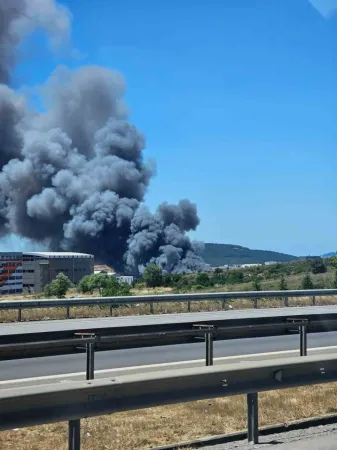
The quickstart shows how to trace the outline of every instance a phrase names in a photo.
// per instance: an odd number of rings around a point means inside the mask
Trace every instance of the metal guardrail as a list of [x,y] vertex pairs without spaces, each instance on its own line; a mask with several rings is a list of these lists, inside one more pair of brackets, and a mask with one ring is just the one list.
[[337,289],[314,289],[310,290],[265,291],[224,292],[206,293],[171,294],[155,295],[133,296],[107,297],[76,298],[68,299],[48,299],[0,301],[0,310],[18,310],[18,321],[22,321],[22,310],[29,309],[64,307],[66,308],[66,317],[70,319],[70,308],[81,306],[110,306],[110,315],[112,315],[114,307],[123,305],[146,304],[150,304],[150,312],[154,314],[154,304],[158,303],[173,302],[181,302],[187,304],[187,310],[190,311],[191,307],[191,302],[200,301],[219,301],[222,309],[226,309],[226,302],[236,299],[251,299],[254,303],[254,308],[258,308],[258,300],[270,298],[283,298],[284,306],[288,306],[289,302],[289,298],[308,297],[312,297],[312,305],[316,305],[316,296],[337,296]]
[[0,391],[0,430],[4,430],[61,421],[69,421],[69,450],[80,450],[80,419],[82,418],[141,408],[242,394],[247,394],[247,424],[249,441],[258,443],[258,392],[337,381],[337,356],[320,355],[320,356],[295,357],[261,361],[238,363],[199,368],[173,370],[120,376],[115,378],[76,382],[9,389]]
[[[238,337],[247,326],[216,327],[212,325],[202,324],[195,324],[194,329],[160,332],[127,334],[116,336],[100,336],[89,332],[85,333],[81,332],[75,333],[74,337],[70,339],[64,339],[45,341],[14,343],[0,345],[0,360],[13,359],[11,358],[21,359],[39,355],[37,351],[46,349],[54,355],[55,349],[59,350],[59,354],[65,353],[65,349],[70,348],[76,353],[81,350],[86,352],[86,380],[94,379],[95,361],[95,351],[100,349],[100,345],[112,343],[116,345],[116,341],[120,343],[119,348],[124,348],[124,343],[135,342],[139,345],[140,341],[145,340],[146,344],[152,341],[165,338],[166,345],[170,344],[172,339],[176,339],[190,337],[205,342],[205,363],[207,367],[213,365],[213,345],[218,336],[224,338],[223,332],[231,337],[235,333]],[[299,350],[300,356],[307,356],[307,332],[311,330],[312,326],[308,319],[296,318],[288,318],[285,323],[273,324],[272,327],[274,331],[278,329],[286,329],[299,334]],[[262,330],[271,328],[269,324],[263,325],[249,325],[248,328],[252,330]],[[332,323],[337,330],[337,320],[320,321],[321,326],[332,327]]]

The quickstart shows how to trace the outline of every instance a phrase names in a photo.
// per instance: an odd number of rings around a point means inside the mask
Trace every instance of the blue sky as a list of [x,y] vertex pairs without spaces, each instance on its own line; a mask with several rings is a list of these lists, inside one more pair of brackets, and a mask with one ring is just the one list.
[[158,175],[153,179],[146,197],[147,204],[153,209],[162,201],[176,202],[181,198],[188,198],[197,203],[201,222],[199,228],[191,237],[208,242],[232,243],[262,249],[273,249],[298,255],[319,254],[336,249],[337,213],[337,108],[337,0],[233,0],[163,0],[159,3],[152,0],[63,0],[73,14],[73,45],[88,56],[85,60],[66,61],[51,55],[42,49],[34,53],[31,61],[22,60],[15,82],[33,85],[44,81],[57,64],[64,63],[74,67],[83,64],[97,64],[121,71],[126,78],[128,89],[126,99],[131,111],[131,119],[147,136],[146,157],[156,159]]

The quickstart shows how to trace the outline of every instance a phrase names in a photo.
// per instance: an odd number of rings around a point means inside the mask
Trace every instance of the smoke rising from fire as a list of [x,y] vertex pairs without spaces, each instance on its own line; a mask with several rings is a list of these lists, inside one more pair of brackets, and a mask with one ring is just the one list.
[[17,47],[25,36],[38,28],[44,29],[53,48],[69,40],[71,18],[67,9],[50,0],[7,0],[0,2],[0,16],[4,18],[0,30],[0,236],[13,233],[47,245],[54,250],[74,250],[93,253],[98,260],[110,264],[118,270],[142,270],[150,261],[170,272],[184,272],[200,270],[204,267],[203,259],[197,255],[197,249],[185,232],[196,229],[199,223],[196,206],[188,200],[182,200],[176,205],[162,203],[153,215],[142,202],[155,170],[154,165],[143,160],[145,137],[128,120],[128,110],[123,101],[125,83],[122,75],[102,67],[87,66],[71,71],[65,67],[58,67],[40,90],[45,112],[32,111],[27,105],[26,99],[10,88],[11,75],[17,58]]

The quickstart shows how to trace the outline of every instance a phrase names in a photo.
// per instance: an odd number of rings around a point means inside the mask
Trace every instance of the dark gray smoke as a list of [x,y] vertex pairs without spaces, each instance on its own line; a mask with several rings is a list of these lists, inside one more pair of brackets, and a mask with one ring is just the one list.
[[43,27],[48,33],[54,46],[69,32],[70,17],[66,9],[57,5],[53,0],[0,0],[0,13],[6,19],[0,31],[0,116],[0,235],[13,233],[47,245],[54,250],[75,250],[93,253],[99,261],[110,264],[118,270],[140,271],[151,261],[170,272],[188,272],[202,269],[205,265],[185,232],[196,229],[199,222],[196,206],[187,200],[181,200],[178,205],[161,204],[155,214],[151,214],[142,203],[154,170],[153,164],[146,163],[143,158],[145,138],[127,119],[127,109],[123,101],[125,86],[123,76],[104,68],[91,66],[72,71],[60,66],[39,90],[45,109],[43,113],[29,110],[24,99],[8,87],[16,55],[15,49],[23,37],[37,27]]
[[196,205],[191,203],[187,200],[181,200],[178,205],[170,205],[165,202],[158,207],[157,211],[153,216],[143,205],[138,209],[131,221],[131,235],[128,240],[128,249],[126,255],[126,262],[129,267],[138,267],[141,272],[148,262],[154,263],[162,267],[165,271],[180,273],[201,270],[204,266],[202,258],[196,254],[196,249],[185,232],[196,229],[199,223],[199,219],[197,215]]

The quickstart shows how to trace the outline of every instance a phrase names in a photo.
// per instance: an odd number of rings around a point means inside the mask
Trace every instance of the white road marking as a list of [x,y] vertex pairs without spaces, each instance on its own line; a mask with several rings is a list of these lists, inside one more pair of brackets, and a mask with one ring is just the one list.
[[[160,363],[145,365],[123,367],[107,369],[95,370],[95,375],[119,372],[130,372],[134,370],[142,371],[146,372],[152,369],[164,368],[168,368],[175,366],[199,364],[204,365],[205,363],[205,359],[197,359],[199,360],[178,361],[174,362]],[[33,381],[37,383],[50,380],[63,380],[68,382],[69,378],[85,375],[85,371],[80,372],[60,374],[36,377],[32,377],[19,379],[0,381],[0,388],[9,384],[20,384]],[[218,362],[242,359],[245,360],[251,358],[273,356],[287,354],[299,354],[299,349],[295,349],[293,350],[286,350],[280,351],[249,354],[233,355],[235,356],[218,357],[213,359],[214,362]],[[323,347],[309,348],[307,353],[314,352],[337,349],[337,345],[332,346],[327,346]]]

